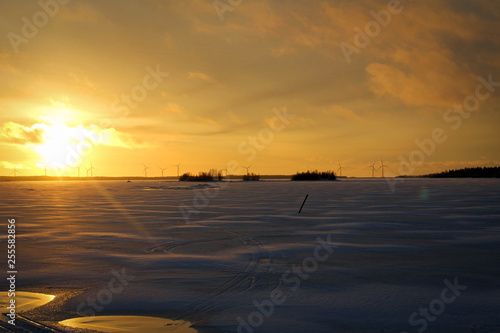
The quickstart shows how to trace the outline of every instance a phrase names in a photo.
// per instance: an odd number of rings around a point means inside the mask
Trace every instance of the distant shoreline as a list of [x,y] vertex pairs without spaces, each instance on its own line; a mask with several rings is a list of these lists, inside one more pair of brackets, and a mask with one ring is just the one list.
[[405,175],[397,176],[400,178],[462,178],[500,178],[500,167],[476,167],[472,168],[455,169],[444,171],[444,172],[428,174],[419,176],[415,176]]
[[[127,176],[113,177],[108,176],[94,177],[82,177],[66,176],[62,177],[54,176],[0,176],[0,182],[21,181],[79,181],[102,180],[123,180],[128,181],[137,180],[149,180],[179,181],[179,177],[174,176],[158,177]],[[500,167],[477,167],[475,168],[467,168],[444,171],[445,172],[422,175],[402,175],[394,177],[385,177],[385,179],[399,178],[484,178],[500,178]],[[291,180],[292,175],[259,175],[260,179],[264,180],[277,179],[282,179]],[[222,181],[243,180],[244,175],[231,175],[223,177]],[[384,179],[380,177],[356,177],[336,176],[337,179]],[[322,181],[320,180],[310,180],[313,181]]]
[[[51,181],[55,182],[60,181],[119,181],[172,181],[184,183],[189,181],[181,181],[176,177],[136,177],[74,177],[39,176],[0,176],[0,183],[5,182],[37,181]],[[426,175],[421,176],[407,176],[387,177],[383,178],[379,177],[371,178],[373,177],[345,177],[347,176],[337,177],[337,180],[353,179],[362,180],[373,180],[396,179],[458,179],[498,179],[499,177],[434,177]],[[261,180],[289,180],[292,182],[297,182],[290,180],[291,176],[277,175],[263,175],[265,176],[260,176]],[[243,176],[239,175],[224,179],[221,181],[243,181]],[[306,182],[327,182],[330,180],[307,180]],[[215,180],[209,182],[220,182]],[[201,183],[205,181],[197,181]]]
[[[137,180],[154,180],[175,181],[179,181],[179,177],[174,176],[160,177],[148,177],[134,176],[128,177],[124,176],[116,177],[103,176],[97,177],[84,177],[62,176],[61,177],[55,176],[0,176],[0,182],[19,181],[80,181],[103,180]],[[286,179],[290,180],[291,175],[265,175],[259,177],[262,179]],[[223,181],[236,180],[243,180],[243,175],[232,175],[227,177],[223,177]]]

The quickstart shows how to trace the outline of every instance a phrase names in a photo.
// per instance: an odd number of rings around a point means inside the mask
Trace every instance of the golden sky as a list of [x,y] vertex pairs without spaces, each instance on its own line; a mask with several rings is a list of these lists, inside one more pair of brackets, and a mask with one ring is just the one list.
[[42,175],[46,164],[50,175],[77,175],[76,166],[95,167],[94,176],[141,176],[146,163],[149,177],[162,175],[159,167],[168,167],[164,175],[175,175],[179,161],[181,173],[223,169],[230,163],[239,175],[247,171],[239,166],[251,166],[250,171],[262,174],[288,174],[309,169],[337,170],[339,160],[346,176],[371,176],[370,165],[382,158],[389,169],[386,174],[420,174],[467,166],[500,165],[500,61],[500,3],[490,0],[460,1],[405,0],[377,1],[186,0],[178,1],[97,1],[55,0],[29,1],[0,0],[2,10],[0,17],[0,175],[9,175],[16,168],[18,175]]

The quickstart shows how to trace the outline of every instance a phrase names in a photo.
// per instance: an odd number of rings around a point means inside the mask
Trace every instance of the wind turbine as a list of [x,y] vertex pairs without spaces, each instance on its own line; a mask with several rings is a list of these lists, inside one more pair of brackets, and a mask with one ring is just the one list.
[[47,176],[47,167],[52,163],[50,163],[48,164],[44,166],[43,165],[44,171],[45,174],[43,175]]
[[368,167],[371,167],[372,169],[372,178],[376,177],[374,175],[375,171],[379,170],[373,166],[377,163],[375,161],[373,164]]
[[339,171],[339,176],[342,177],[342,171],[343,167],[341,165],[340,161],[337,163],[339,164],[339,168],[336,170]]
[[251,166],[251,165],[247,167],[244,166],[242,167],[247,169],[247,175],[249,175],[249,169]]
[[225,171],[226,178],[228,176],[228,172],[227,167],[225,169],[221,169],[221,171]]
[[14,173],[14,177],[18,176],[17,175],[17,168],[15,167],[13,171],[12,170],[11,174]]
[[80,177],[80,170],[81,166],[77,166],[79,167],[75,167],[78,171],[78,177]]
[[168,169],[167,168],[163,168],[159,167],[161,169],[162,173],[162,179],[164,176],[164,170]]
[[177,167],[177,177],[179,177],[179,169],[180,165],[182,162],[178,163],[180,164],[175,165],[172,165]]
[[88,172],[89,170],[92,178],[93,176],[93,170],[97,168],[94,168],[91,162],[90,164],[90,168],[88,168],[87,173],[87,178],[88,176]]
[[144,164],[143,163],[144,167],[144,171],[143,169],[145,177],[147,177],[147,169],[151,168],[149,167],[148,167]]
[[381,168],[382,170],[382,178],[385,178],[384,173],[384,168],[386,168],[388,167],[384,165],[382,158],[381,159],[381,166],[380,165],[379,169]]

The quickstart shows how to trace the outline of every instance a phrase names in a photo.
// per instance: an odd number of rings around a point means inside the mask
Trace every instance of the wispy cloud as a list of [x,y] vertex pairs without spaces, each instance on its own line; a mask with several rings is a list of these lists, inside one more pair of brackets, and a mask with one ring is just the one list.
[[217,81],[208,75],[204,73],[198,72],[189,72],[188,75],[189,78],[194,79],[198,79],[206,81],[212,83],[216,83]]
[[88,126],[79,125],[74,127],[60,124],[54,124],[38,123],[29,127],[13,122],[8,122],[3,124],[0,130],[0,143],[23,145],[41,145],[51,141],[67,141],[67,143],[76,143],[88,140],[97,145],[102,145],[127,148],[133,148],[149,146],[146,140],[134,135],[116,130],[115,128],[108,128],[104,129],[96,125],[92,124]]
[[85,2],[76,2],[70,6],[65,6],[61,9],[61,13],[60,13],[58,18],[70,22],[77,22],[96,23],[99,21],[108,21],[105,17],[98,9],[93,7],[91,3]]
[[12,122],[6,122],[0,129],[0,143],[6,143],[22,145],[31,144],[39,144],[43,142],[44,136],[44,129],[40,124],[36,124],[30,127],[23,126],[23,125]]
[[333,105],[323,110],[324,113],[328,115],[332,116],[336,119],[349,120],[359,121],[363,119],[362,117],[352,110],[347,108],[340,105]]
[[141,148],[154,146],[143,138],[127,133],[121,132],[113,128],[102,129],[95,125],[91,125],[90,130],[96,133],[99,133],[102,140],[98,142],[100,144],[112,147],[118,147],[130,149],[135,148]]

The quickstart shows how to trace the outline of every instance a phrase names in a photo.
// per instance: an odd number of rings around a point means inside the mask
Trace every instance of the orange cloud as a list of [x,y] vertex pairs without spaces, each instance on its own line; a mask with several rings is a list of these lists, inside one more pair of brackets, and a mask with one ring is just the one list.
[[66,21],[75,22],[86,22],[95,23],[103,20],[108,21],[97,9],[93,8],[91,4],[83,2],[76,2],[69,6],[66,5],[61,7],[60,15],[58,13],[58,17]]
[[217,82],[216,80],[206,74],[198,72],[189,72],[188,74],[189,78],[193,79],[194,78],[203,80],[209,82],[213,83]]
[[16,123],[10,122],[6,122],[0,129],[0,142],[7,143],[23,145],[28,144],[39,144],[43,142],[44,131],[37,123],[31,127],[26,127],[22,125]]
[[340,105],[334,105],[323,112],[332,115],[337,119],[341,119],[359,121],[363,118],[353,111]]

